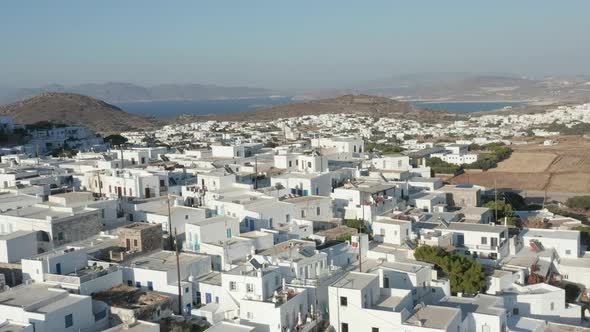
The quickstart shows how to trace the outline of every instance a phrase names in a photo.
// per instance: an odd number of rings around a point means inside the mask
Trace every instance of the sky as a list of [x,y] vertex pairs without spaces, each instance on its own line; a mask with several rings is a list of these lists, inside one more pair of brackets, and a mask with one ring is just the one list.
[[551,0],[496,0],[492,1],[464,0],[351,1],[343,0],[234,0],[153,1],[149,0],[51,1],[27,0],[1,0],[0,8],[0,87],[34,87],[54,83],[69,85],[92,82],[122,81],[145,85],[164,83],[198,83],[276,88],[341,88],[403,74],[441,72],[507,73],[519,76],[590,74],[590,0],[555,1]]

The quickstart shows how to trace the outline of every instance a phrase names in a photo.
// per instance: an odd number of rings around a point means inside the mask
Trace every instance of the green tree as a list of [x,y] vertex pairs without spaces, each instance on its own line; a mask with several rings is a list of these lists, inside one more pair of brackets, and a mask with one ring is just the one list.
[[104,141],[110,144],[112,145],[110,146],[118,146],[127,143],[128,139],[119,134],[112,134],[114,135],[110,135],[104,138]]
[[492,210],[499,220],[505,217],[511,217],[513,214],[513,210],[512,205],[501,200],[497,200],[499,201],[490,201],[484,204],[483,206]]
[[485,288],[487,280],[484,268],[475,259],[466,257],[455,253],[450,254],[439,248],[425,245],[419,247],[415,250],[414,257],[418,260],[428,262],[436,265],[440,267],[450,280],[451,290],[454,293],[476,294]]

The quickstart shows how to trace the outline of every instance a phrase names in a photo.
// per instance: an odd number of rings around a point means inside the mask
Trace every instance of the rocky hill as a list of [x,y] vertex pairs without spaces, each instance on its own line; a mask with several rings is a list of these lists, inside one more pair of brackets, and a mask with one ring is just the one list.
[[7,115],[12,117],[16,123],[25,124],[31,124],[43,121],[74,125],[84,125],[99,133],[107,134],[131,130],[150,129],[162,125],[158,120],[128,113],[115,106],[109,104],[103,101],[82,95],[69,93],[43,93],[32,98],[11,104],[0,106],[0,115]]
[[423,122],[436,121],[453,120],[462,117],[461,115],[449,112],[425,110],[413,106],[409,104],[388,98],[365,95],[345,95],[340,97],[288,104],[266,109],[247,112],[228,114],[222,114],[202,116],[185,116],[181,118],[182,122],[205,120],[238,121],[267,121],[282,118],[296,117],[309,115],[332,114],[336,114],[340,113],[362,115],[377,118],[389,118],[418,120]]

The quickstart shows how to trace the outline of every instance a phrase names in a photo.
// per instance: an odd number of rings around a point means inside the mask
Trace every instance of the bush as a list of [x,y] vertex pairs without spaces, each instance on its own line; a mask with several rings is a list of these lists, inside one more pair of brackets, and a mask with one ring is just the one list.
[[347,221],[346,219],[346,226],[359,230],[363,233],[367,233],[367,227],[365,223],[361,220],[348,219]]
[[127,143],[128,139],[118,134],[112,134],[114,135],[110,135],[104,138],[104,141],[110,144],[112,145],[110,146],[118,146]]
[[568,199],[566,203],[568,207],[575,209],[586,210],[590,210],[590,196],[575,196],[577,197],[572,197]]
[[497,213],[497,216],[498,220],[503,218],[506,217],[512,217],[513,212],[513,208],[511,204],[500,200],[496,201],[490,201],[484,204],[483,206],[492,210],[495,216]]
[[451,284],[451,290],[453,293],[478,294],[486,285],[487,279],[484,268],[474,259],[465,257],[456,253],[450,254],[437,247],[424,245],[417,248],[414,255],[417,260],[428,262],[436,265],[440,267],[450,280]]
[[[468,164],[463,165],[464,168],[469,169],[481,169],[485,170],[496,167],[497,163],[510,157],[512,150],[511,148],[507,147],[502,143],[491,143],[484,146],[488,153],[480,153],[478,161]],[[478,146],[476,147],[483,148]]]
[[436,174],[437,173],[448,174],[456,174],[462,169],[461,166],[456,165],[448,163],[443,161],[440,158],[436,157],[432,157],[434,158],[429,158],[427,161],[427,166],[431,167],[431,170]]
[[405,150],[403,148],[395,145],[383,143],[375,143],[371,142],[365,144],[365,151],[370,151],[375,152],[379,151],[383,154],[392,154],[399,153]]
[[555,214],[580,220],[580,221],[585,222],[589,221],[585,215],[569,211],[560,207],[556,205],[546,205],[545,208],[549,211]]

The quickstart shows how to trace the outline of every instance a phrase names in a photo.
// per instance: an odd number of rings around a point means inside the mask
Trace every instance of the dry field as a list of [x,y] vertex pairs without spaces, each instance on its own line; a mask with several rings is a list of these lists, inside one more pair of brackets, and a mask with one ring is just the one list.
[[540,191],[571,193],[590,193],[590,140],[581,137],[566,136],[558,138],[559,144],[552,146],[542,146],[540,141],[532,142],[527,145],[513,145],[513,153],[510,158],[498,164],[498,167],[481,173],[462,174],[451,179],[451,183],[469,183],[481,185],[488,187],[493,187],[495,183],[498,188],[509,188]]

